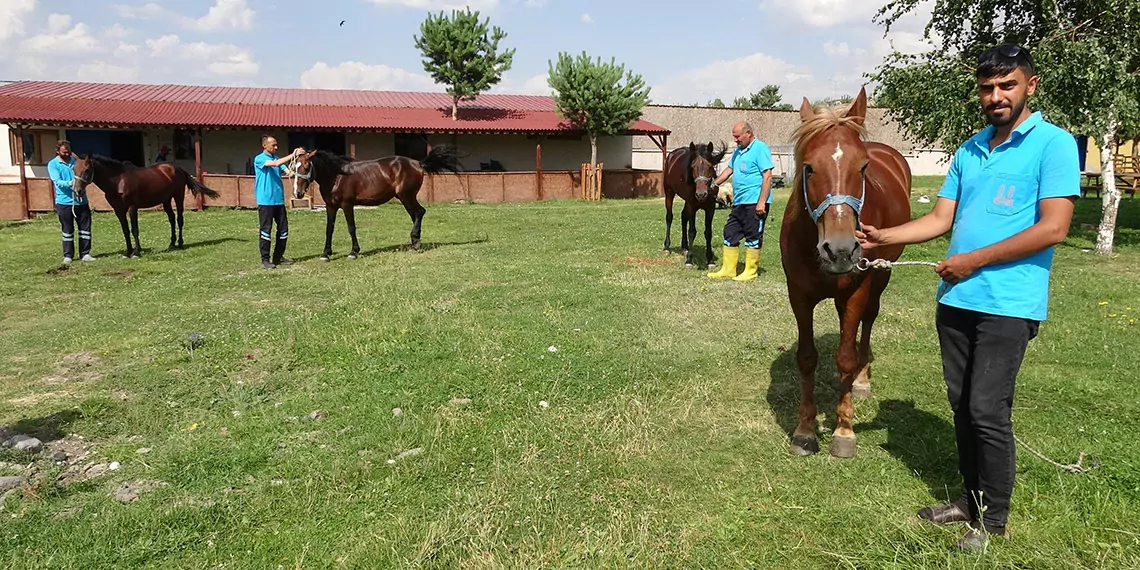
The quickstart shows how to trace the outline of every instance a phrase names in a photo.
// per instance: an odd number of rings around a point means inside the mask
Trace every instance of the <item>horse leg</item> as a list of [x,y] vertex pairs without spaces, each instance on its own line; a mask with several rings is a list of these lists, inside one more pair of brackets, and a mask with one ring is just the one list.
[[716,260],[711,242],[712,236],[712,225],[715,212],[715,200],[710,204],[705,206],[704,210],[705,214],[705,230],[704,234],[706,245],[706,260],[708,269],[713,270],[716,268]]
[[330,259],[332,252],[332,240],[336,217],[337,207],[330,204],[326,205],[326,240],[324,250],[319,259],[326,262]]
[[686,249],[686,268],[691,268],[693,265],[692,254],[695,247],[695,239],[697,234],[696,225],[696,219],[699,209],[694,205],[689,213],[688,236],[688,246]]
[[174,249],[176,245],[175,217],[170,199],[162,204],[163,210],[167,215],[170,226],[170,234],[171,232],[169,247],[168,249]]
[[401,202],[412,219],[412,227],[410,236],[411,240],[411,248],[414,250],[419,250],[421,245],[420,239],[423,218],[426,213],[426,209],[419,203],[414,195],[407,198],[400,198]]
[[126,244],[126,248],[122,256],[125,258],[131,258],[132,246],[130,233],[128,224],[127,213],[125,209],[116,208],[115,213],[120,223],[123,234]]
[[885,272],[871,275],[868,279],[872,280],[870,293],[863,311],[860,342],[858,355],[859,361],[858,372],[853,382],[852,393],[855,399],[865,399],[871,396],[870,374],[870,362],[871,352],[870,341],[872,328],[880,310],[881,296],[889,281],[890,276],[889,272]]
[[174,197],[177,211],[178,236],[178,240],[177,244],[180,249],[184,246],[183,234],[184,216],[184,201],[183,196],[180,194]]
[[131,255],[132,258],[139,258],[141,255],[141,244],[139,239],[138,218],[138,208],[135,206],[130,206],[129,211],[131,226],[131,230],[134,240],[134,249]]
[[837,423],[829,450],[832,456],[843,458],[850,458],[856,456],[856,437],[853,429],[854,411],[852,388],[856,374],[859,370],[860,360],[855,337],[867,303],[870,290],[870,279],[865,279],[858,289],[847,299],[837,298],[835,302],[840,321],[840,335],[836,358],[836,365],[839,376],[840,398],[836,409]]
[[801,399],[798,411],[798,423],[792,435],[790,450],[791,454],[804,456],[817,453],[819,449],[816,433],[816,421],[817,409],[814,399],[815,373],[818,365],[818,351],[815,345],[813,315],[815,305],[819,302],[789,290],[789,295],[798,330],[798,337],[796,358],[801,384]]
[[349,259],[355,259],[358,257],[360,249],[357,238],[354,214],[354,207],[351,203],[343,207],[347,227],[350,234],[352,244],[350,252],[348,256]]
[[671,254],[671,226],[674,217],[673,210],[673,206],[674,194],[670,191],[667,190],[665,198],[666,215],[665,217],[666,225],[665,242],[664,240],[663,252],[667,255]]

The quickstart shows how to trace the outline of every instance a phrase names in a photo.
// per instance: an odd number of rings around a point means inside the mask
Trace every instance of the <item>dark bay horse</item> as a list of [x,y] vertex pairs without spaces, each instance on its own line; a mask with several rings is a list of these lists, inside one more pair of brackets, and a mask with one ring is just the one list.
[[[184,246],[182,231],[185,189],[196,195],[217,198],[219,194],[199,182],[184,169],[172,163],[162,163],[143,168],[104,156],[89,154],[77,159],[73,169],[79,192],[85,192],[87,185],[93,183],[100,188],[119,219],[127,247],[122,257],[139,257],[141,253],[137,216],[139,208],[150,208],[161,204],[168,217],[171,228],[170,249]],[[177,210],[177,236],[175,232],[175,216],[173,205]],[[127,222],[128,213],[130,218],[130,231]],[[132,248],[132,235],[135,240]]]
[[[833,298],[840,322],[840,338],[836,357],[840,394],[837,410],[837,425],[830,447],[831,456],[852,458],[856,452],[856,440],[852,425],[854,413],[852,393],[862,397],[870,394],[870,333],[880,308],[880,298],[889,281],[890,272],[865,268],[863,253],[854,233],[863,221],[875,227],[892,227],[910,221],[909,187],[912,179],[908,164],[898,151],[881,143],[865,142],[866,93],[863,89],[848,110],[839,112],[824,108],[815,111],[805,98],[800,111],[802,123],[795,133],[795,177],[782,225],[780,246],[790,303],[798,325],[797,363],[801,381],[801,398],[797,426],[792,436],[791,453],[806,455],[818,452],[815,424],[817,411],[813,395],[818,356],[813,334],[813,310],[824,299]],[[871,259],[883,258],[894,261],[902,254],[903,246],[874,248]],[[855,337],[863,325],[858,345]]]
[[394,156],[371,160],[357,160],[322,150],[313,150],[298,157],[294,170],[298,179],[295,195],[298,199],[304,197],[312,180],[319,185],[321,195],[326,205],[327,218],[325,247],[320,259],[327,262],[332,254],[332,237],[338,209],[343,209],[353,246],[348,257],[355,260],[360,250],[357,238],[354,211],[355,205],[374,206],[383,204],[394,198],[400,201],[412,220],[411,247],[419,250],[422,220],[426,210],[416,199],[426,173],[459,172],[461,165],[457,149],[449,145],[432,146],[424,159],[420,161],[401,156]]
[[696,235],[695,221],[698,210],[704,210],[706,253],[706,262],[709,269],[715,269],[716,265],[712,247],[712,224],[717,204],[717,195],[709,192],[709,187],[716,176],[715,167],[723,158],[727,151],[723,144],[720,150],[714,150],[711,140],[707,145],[690,142],[689,148],[682,147],[674,150],[667,156],[665,168],[665,179],[666,233],[664,245],[665,254],[671,253],[671,226],[673,219],[673,202],[675,196],[680,196],[683,201],[681,237],[686,269],[692,269],[692,252]]

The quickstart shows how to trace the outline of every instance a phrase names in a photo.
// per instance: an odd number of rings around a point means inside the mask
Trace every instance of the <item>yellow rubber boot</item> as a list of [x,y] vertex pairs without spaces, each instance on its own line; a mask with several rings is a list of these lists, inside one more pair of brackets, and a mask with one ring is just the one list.
[[760,249],[747,247],[745,248],[746,254],[745,269],[743,273],[733,278],[735,281],[746,282],[757,278],[757,274],[760,257]]
[[706,273],[709,278],[730,278],[736,276],[737,266],[739,258],[739,247],[725,246],[722,249],[722,265],[719,271]]

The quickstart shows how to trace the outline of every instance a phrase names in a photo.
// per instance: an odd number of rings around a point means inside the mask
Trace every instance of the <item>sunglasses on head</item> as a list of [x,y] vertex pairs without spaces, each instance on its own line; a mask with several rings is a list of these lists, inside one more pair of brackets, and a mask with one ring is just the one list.
[[982,52],[978,57],[978,64],[990,58],[996,53],[1008,58],[1016,58],[1023,54],[1029,59],[1029,55],[1020,46],[1009,44],[992,47]]

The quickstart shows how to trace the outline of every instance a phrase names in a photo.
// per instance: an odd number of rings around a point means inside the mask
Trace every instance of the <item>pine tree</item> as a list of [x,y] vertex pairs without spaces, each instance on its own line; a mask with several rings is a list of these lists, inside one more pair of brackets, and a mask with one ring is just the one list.
[[442,11],[437,15],[429,14],[420,27],[420,36],[414,36],[415,46],[422,52],[424,68],[436,82],[447,86],[446,92],[452,96],[452,119],[458,121],[458,103],[463,100],[474,100],[476,96],[499,82],[504,72],[510,69],[515,51],[512,47],[499,53],[499,42],[506,37],[506,33],[498,27],[489,28],[489,18],[480,22],[478,11],[471,12],[469,8],[462,12],[454,10],[449,18]]
[[575,58],[564,52],[559,52],[557,63],[549,62],[548,84],[554,91],[553,96],[558,114],[576,128],[583,130],[588,134],[591,145],[591,166],[595,167],[597,163],[597,139],[599,135],[614,136],[627,129],[641,117],[642,110],[649,100],[649,90],[641,76],[625,69],[611,58],[611,62],[603,63],[600,58],[595,61],[584,52]]

